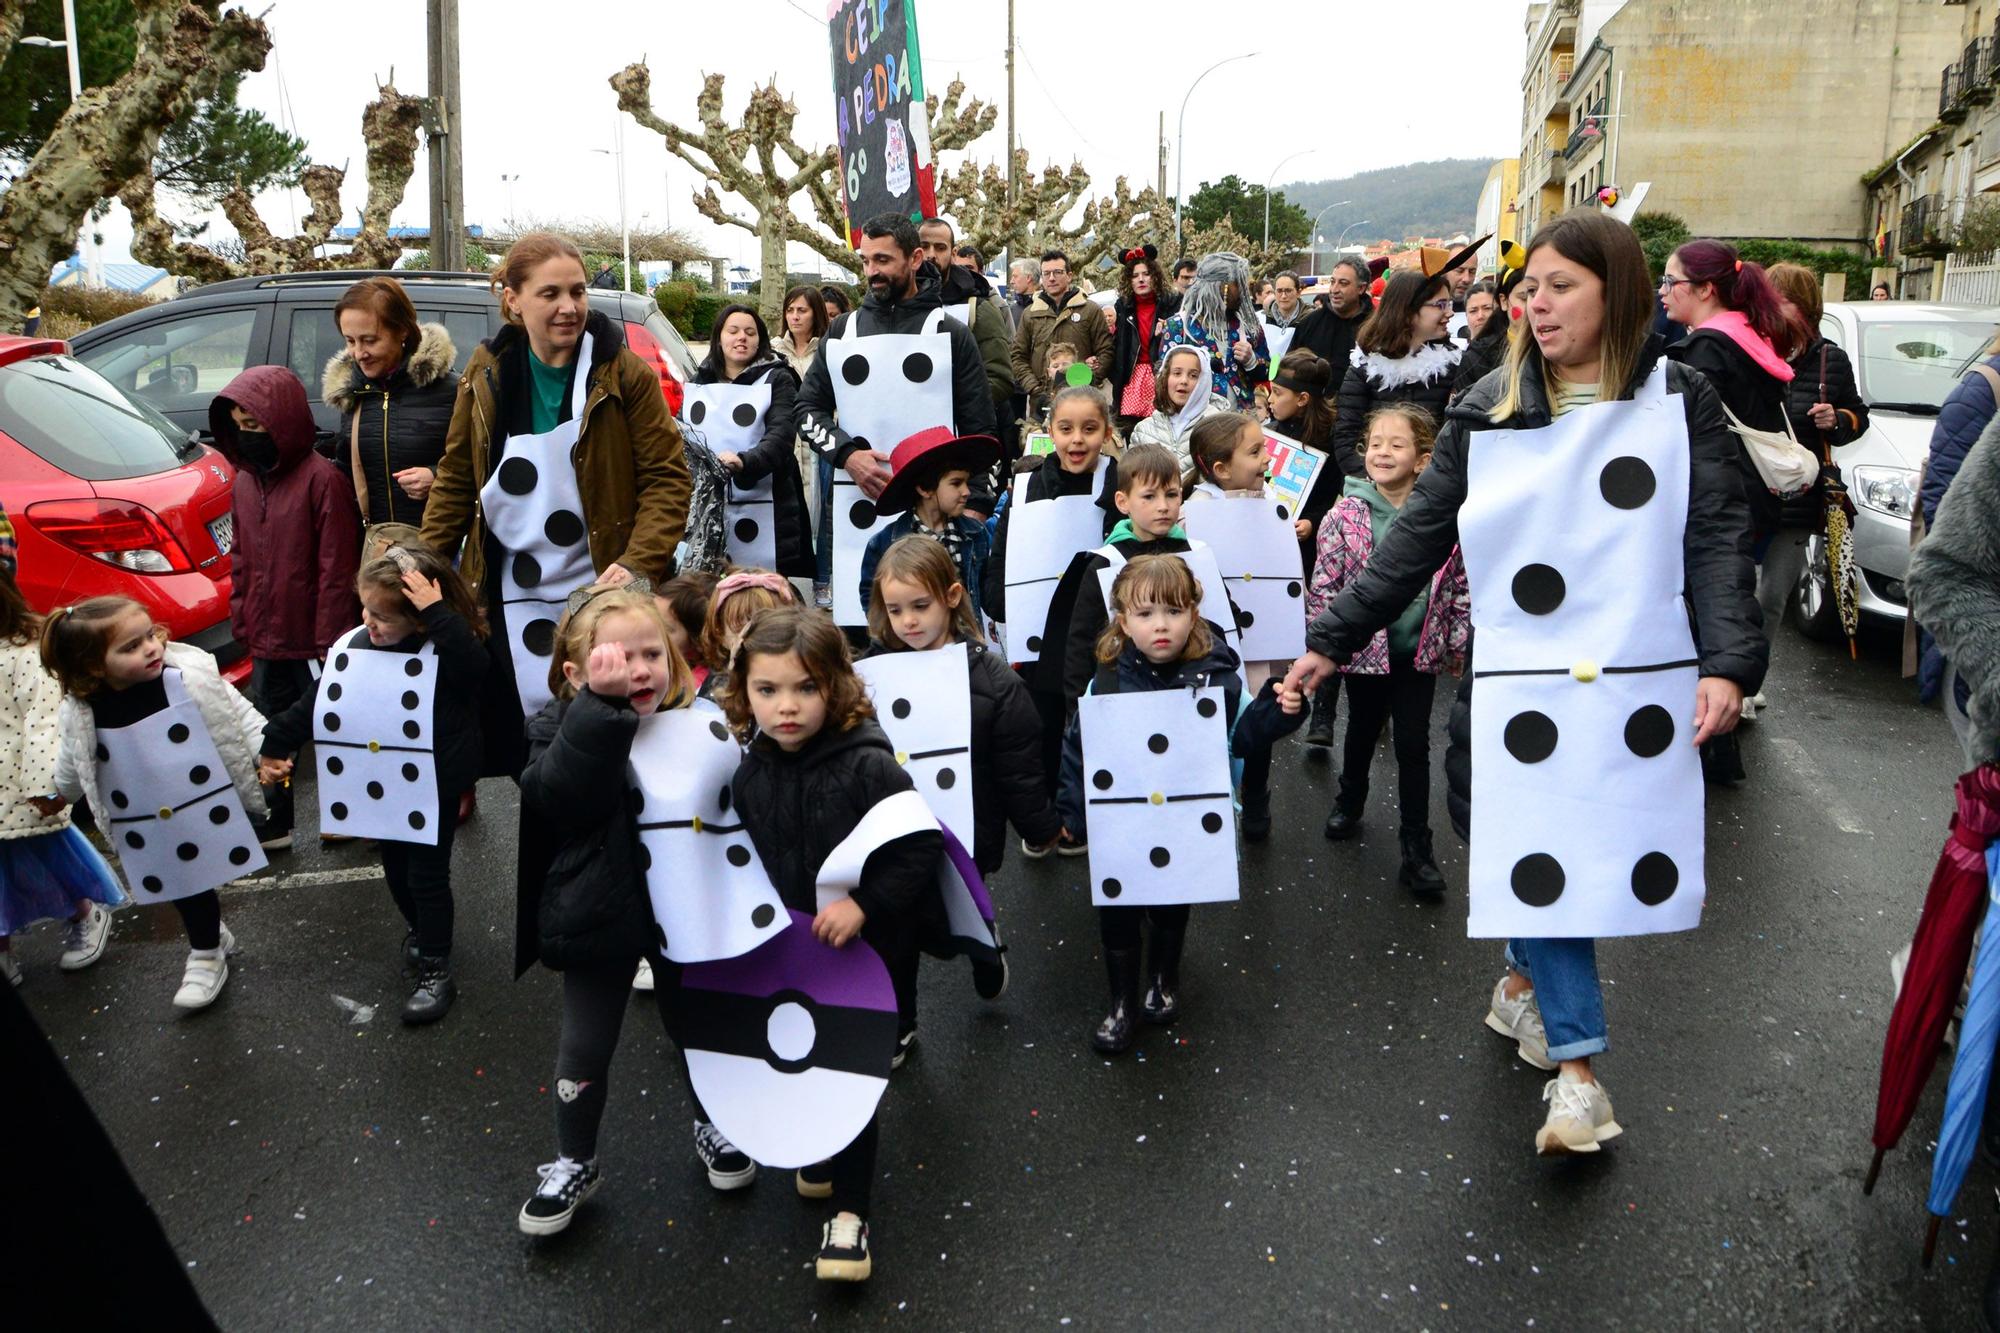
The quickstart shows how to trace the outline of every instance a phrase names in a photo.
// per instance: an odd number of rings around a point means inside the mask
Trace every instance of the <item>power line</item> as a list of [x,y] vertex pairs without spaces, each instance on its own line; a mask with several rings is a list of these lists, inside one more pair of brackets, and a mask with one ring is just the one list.
[[1021,54],[1037,84],[1042,87],[1049,100],[1049,104],[1083,144],[1094,152],[1101,152],[1068,116],[1056,98],[1053,92],[1041,77],[1024,43],[1017,39],[1016,48]]

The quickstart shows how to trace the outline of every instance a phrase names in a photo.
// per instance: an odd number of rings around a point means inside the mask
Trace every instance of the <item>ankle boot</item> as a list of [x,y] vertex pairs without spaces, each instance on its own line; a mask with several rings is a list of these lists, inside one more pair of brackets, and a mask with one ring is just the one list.
[[421,955],[416,986],[402,1008],[401,1019],[405,1024],[420,1025],[434,1022],[445,1016],[455,1000],[455,984],[450,973],[448,955]]
[[1130,1048],[1135,1036],[1135,1021],[1139,1007],[1141,952],[1135,948],[1127,950],[1105,950],[1105,960],[1111,993],[1111,1008],[1092,1034],[1092,1042],[1098,1051],[1109,1054],[1119,1054]]
[[1267,750],[1245,757],[1241,795],[1241,832],[1245,842],[1260,843],[1268,839],[1271,827],[1269,779],[1271,756]]
[[1399,884],[1404,888],[1423,897],[1436,897],[1445,893],[1447,885],[1435,862],[1433,854],[1432,835],[1428,828],[1402,830],[1400,838],[1402,860],[1399,875]]
[[1340,781],[1334,808],[1326,820],[1323,830],[1325,838],[1337,841],[1351,839],[1361,831],[1362,815],[1366,802],[1366,786],[1357,788],[1344,777]]
[[[1323,685],[1313,696],[1310,715],[1305,736],[1306,745],[1317,751],[1326,751],[1333,745],[1336,692],[1338,687],[1337,680]],[[1323,752],[1314,757],[1325,757]]]
[[1150,984],[1142,1003],[1142,1017],[1150,1024],[1163,1025],[1174,1021],[1178,1011],[1178,974],[1186,932],[1185,924],[1168,927],[1154,923],[1151,942]]
[[417,934],[414,927],[407,931],[403,941],[401,953],[401,970],[403,978],[406,982],[414,983],[419,975],[422,953],[417,941]]

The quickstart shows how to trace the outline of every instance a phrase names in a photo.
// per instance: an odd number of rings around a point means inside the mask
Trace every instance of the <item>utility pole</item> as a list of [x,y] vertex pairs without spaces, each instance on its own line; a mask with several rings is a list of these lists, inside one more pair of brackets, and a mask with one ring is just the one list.
[[459,129],[460,100],[458,0],[427,0],[427,59],[428,93],[425,112],[428,163],[430,264],[435,271],[463,271],[466,267],[466,230],[463,199],[462,146]]
[[1158,172],[1157,193],[1163,200],[1166,195],[1168,149],[1164,134],[1164,109],[1159,112],[1158,125]]
[[[1006,203],[1011,209],[1017,197],[1016,133],[1015,110],[1015,0],[1007,0],[1007,37],[1006,64],[1007,99],[1006,134]],[[1013,256],[1011,243],[1003,248],[1001,259],[1004,286],[1010,271]]]

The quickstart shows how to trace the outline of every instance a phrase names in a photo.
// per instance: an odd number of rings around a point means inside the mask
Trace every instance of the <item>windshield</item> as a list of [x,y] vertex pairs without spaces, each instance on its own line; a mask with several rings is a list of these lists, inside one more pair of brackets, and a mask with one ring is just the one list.
[[151,406],[124,394],[90,368],[67,356],[36,357],[0,367],[0,429],[46,462],[86,481],[108,481],[158,473],[176,468],[193,451],[184,432]]
[[1882,322],[1868,321],[1861,325],[1861,351],[1854,359],[1860,394],[1870,406],[1888,404],[1936,409],[1994,337],[1995,330],[1991,322]]

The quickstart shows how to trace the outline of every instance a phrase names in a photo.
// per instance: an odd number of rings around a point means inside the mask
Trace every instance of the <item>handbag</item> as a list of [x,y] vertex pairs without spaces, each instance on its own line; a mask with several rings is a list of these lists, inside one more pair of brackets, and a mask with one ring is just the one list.
[[1811,488],[1820,475],[1821,459],[1798,442],[1792,430],[1788,414],[1783,415],[1784,428],[1782,433],[1748,426],[1723,403],[1723,409],[1731,430],[1741,440],[1756,471],[1767,487],[1781,498],[1790,498],[1802,494]]

